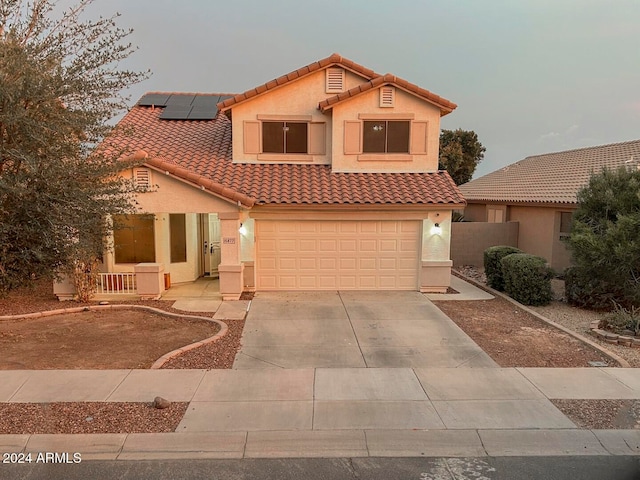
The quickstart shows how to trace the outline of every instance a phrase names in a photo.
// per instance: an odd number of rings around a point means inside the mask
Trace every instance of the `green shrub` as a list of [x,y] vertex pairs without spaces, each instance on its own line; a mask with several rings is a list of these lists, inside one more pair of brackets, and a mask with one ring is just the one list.
[[640,308],[631,307],[631,309],[627,309],[615,303],[615,309],[604,317],[605,322],[616,331],[629,330],[633,332],[636,336],[640,335]]
[[516,253],[522,253],[522,251],[515,247],[509,246],[494,246],[486,249],[483,255],[485,275],[487,279],[487,283],[490,287],[500,291],[504,291],[504,283],[502,273],[501,259],[508,255]]
[[595,275],[590,271],[581,267],[575,266],[565,269],[565,296],[568,303],[574,306],[596,310],[610,310],[616,299],[620,298],[620,292],[612,290],[613,286]]
[[573,272],[573,300],[579,305],[597,308],[611,308],[613,301],[627,308],[640,306],[640,194],[640,170],[634,168],[628,169],[623,167],[617,170],[603,170],[600,174],[591,176],[588,185],[577,193],[578,205],[573,217],[570,235],[566,241],[572,257],[572,262],[579,270]]
[[555,273],[547,264],[545,259],[532,255],[520,253],[515,253],[502,258],[501,262],[502,266],[502,272],[505,288],[505,292],[514,299],[519,302],[526,305],[546,305],[552,300],[551,280]]

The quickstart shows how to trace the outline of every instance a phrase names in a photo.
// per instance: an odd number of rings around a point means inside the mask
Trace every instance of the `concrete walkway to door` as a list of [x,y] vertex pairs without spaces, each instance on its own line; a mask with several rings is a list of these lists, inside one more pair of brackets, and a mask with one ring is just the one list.
[[311,292],[258,292],[253,300],[247,318],[242,339],[242,347],[235,360],[234,369],[298,368],[395,367],[466,367],[496,367],[495,362],[425,296],[417,292],[385,291],[315,291]]

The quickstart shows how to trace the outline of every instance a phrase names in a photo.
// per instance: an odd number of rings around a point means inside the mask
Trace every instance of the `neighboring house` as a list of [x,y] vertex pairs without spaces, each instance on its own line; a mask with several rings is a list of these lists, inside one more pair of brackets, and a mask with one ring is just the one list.
[[556,271],[561,271],[570,264],[570,255],[561,239],[569,234],[572,215],[577,206],[577,192],[587,184],[591,175],[600,173],[603,168],[615,169],[623,166],[637,168],[640,157],[640,140],[546,154],[529,157],[460,186],[467,203],[464,213],[465,220],[479,222],[519,222],[518,247],[523,251],[544,257]]
[[451,263],[449,254],[451,211],[464,207],[464,198],[446,171],[438,171],[440,117],[457,108],[455,104],[393,75],[382,75],[335,54],[238,95],[170,93],[151,93],[143,96],[119,124],[136,129],[134,137],[116,139],[134,151],[141,167],[123,173],[150,190],[137,196],[140,214],[126,220],[129,226],[114,233],[115,253],[106,254],[103,268],[109,272],[131,272],[137,262],[161,263],[173,283],[188,282],[206,275],[219,275],[222,297],[236,300],[243,290],[387,289],[443,292],[449,285]]

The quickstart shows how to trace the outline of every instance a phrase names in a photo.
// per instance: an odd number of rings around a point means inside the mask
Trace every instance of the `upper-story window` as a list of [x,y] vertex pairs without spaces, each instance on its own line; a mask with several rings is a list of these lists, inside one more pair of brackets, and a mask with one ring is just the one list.
[[308,153],[308,123],[304,122],[290,122],[264,121],[262,124],[262,149],[263,153],[287,153],[304,154]]
[[410,143],[409,145],[410,121],[363,121],[363,140],[362,149],[363,153],[409,153]]

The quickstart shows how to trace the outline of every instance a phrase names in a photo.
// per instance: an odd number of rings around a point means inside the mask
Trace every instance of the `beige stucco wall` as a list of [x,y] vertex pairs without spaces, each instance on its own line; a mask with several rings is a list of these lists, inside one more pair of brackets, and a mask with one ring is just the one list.
[[[379,107],[379,89],[372,90],[350,100],[340,103],[333,107],[332,158],[332,170],[339,172],[362,171],[433,172],[438,170],[439,139],[440,125],[440,109],[403,91],[395,86],[395,107]],[[427,154],[421,155],[415,154],[406,156],[412,160],[405,161],[362,160],[375,155],[344,154],[344,127],[345,121],[361,121],[360,115],[387,115],[391,120],[394,115],[405,115],[412,117],[412,121],[428,122],[427,143]],[[377,155],[381,160],[383,155]]]
[[[517,243],[512,245],[516,246],[525,252],[545,258],[554,270],[559,273],[569,266],[571,262],[570,254],[564,243],[560,239],[560,213],[573,210],[569,207],[560,208],[553,206],[508,205],[506,209],[506,221],[519,223],[519,230]],[[487,222],[487,204],[467,204],[464,212],[465,220],[473,222]],[[454,238],[452,242],[452,257],[457,265],[462,257],[458,253],[460,249],[473,248],[474,239],[469,238],[463,243],[468,244],[465,248],[458,243],[458,239]]]
[[[235,106],[232,109],[233,149],[233,162],[258,162],[258,154],[245,154],[244,149],[244,121],[258,121],[258,115],[278,115],[289,116],[300,115],[311,116],[313,122],[326,122],[326,130],[325,155],[307,155],[303,163],[316,163],[327,164],[331,163],[331,115],[324,115],[318,109],[318,105],[322,100],[337,95],[333,93],[325,93],[326,81],[326,75],[325,70],[321,70],[298,80],[293,81]],[[345,77],[345,84],[347,89],[352,88],[367,80],[347,70]],[[274,161],[289,162],[291,157],[283,155],[278,161],[274,155]]]
[[[237,204],[224,199],[210,192],[202,190],[195,186],[154,169],[150,169],[151,173],[151,183],[153,187],[147,192],[136,195],[139,212],[144,213],[164,212],[169,213],[210,213],[238,211]],[[132,170],[121,173],[128,178],[132,178]]]
[[542,257],[551,263],[552,255],[553,239],[555,215],[555,209],[543,207],[517,206],[510,206],[509,211],[509,220],[520,223],[518,248],[528,253]]
[[487,218],[486,209],[486,204],[476,204],[468,203],[464,209],[464,217],[466,221],[473,222],[486,222]]
[[470,265],[483,267],[483,251],[492,246],[503,245],[518,246],[518,237],[519,225],[517,222],[497,223],[489,223],[484,221],[472,222],[467,221],[463,222],[453,222],[451,225],[451,258],[455,266]]

